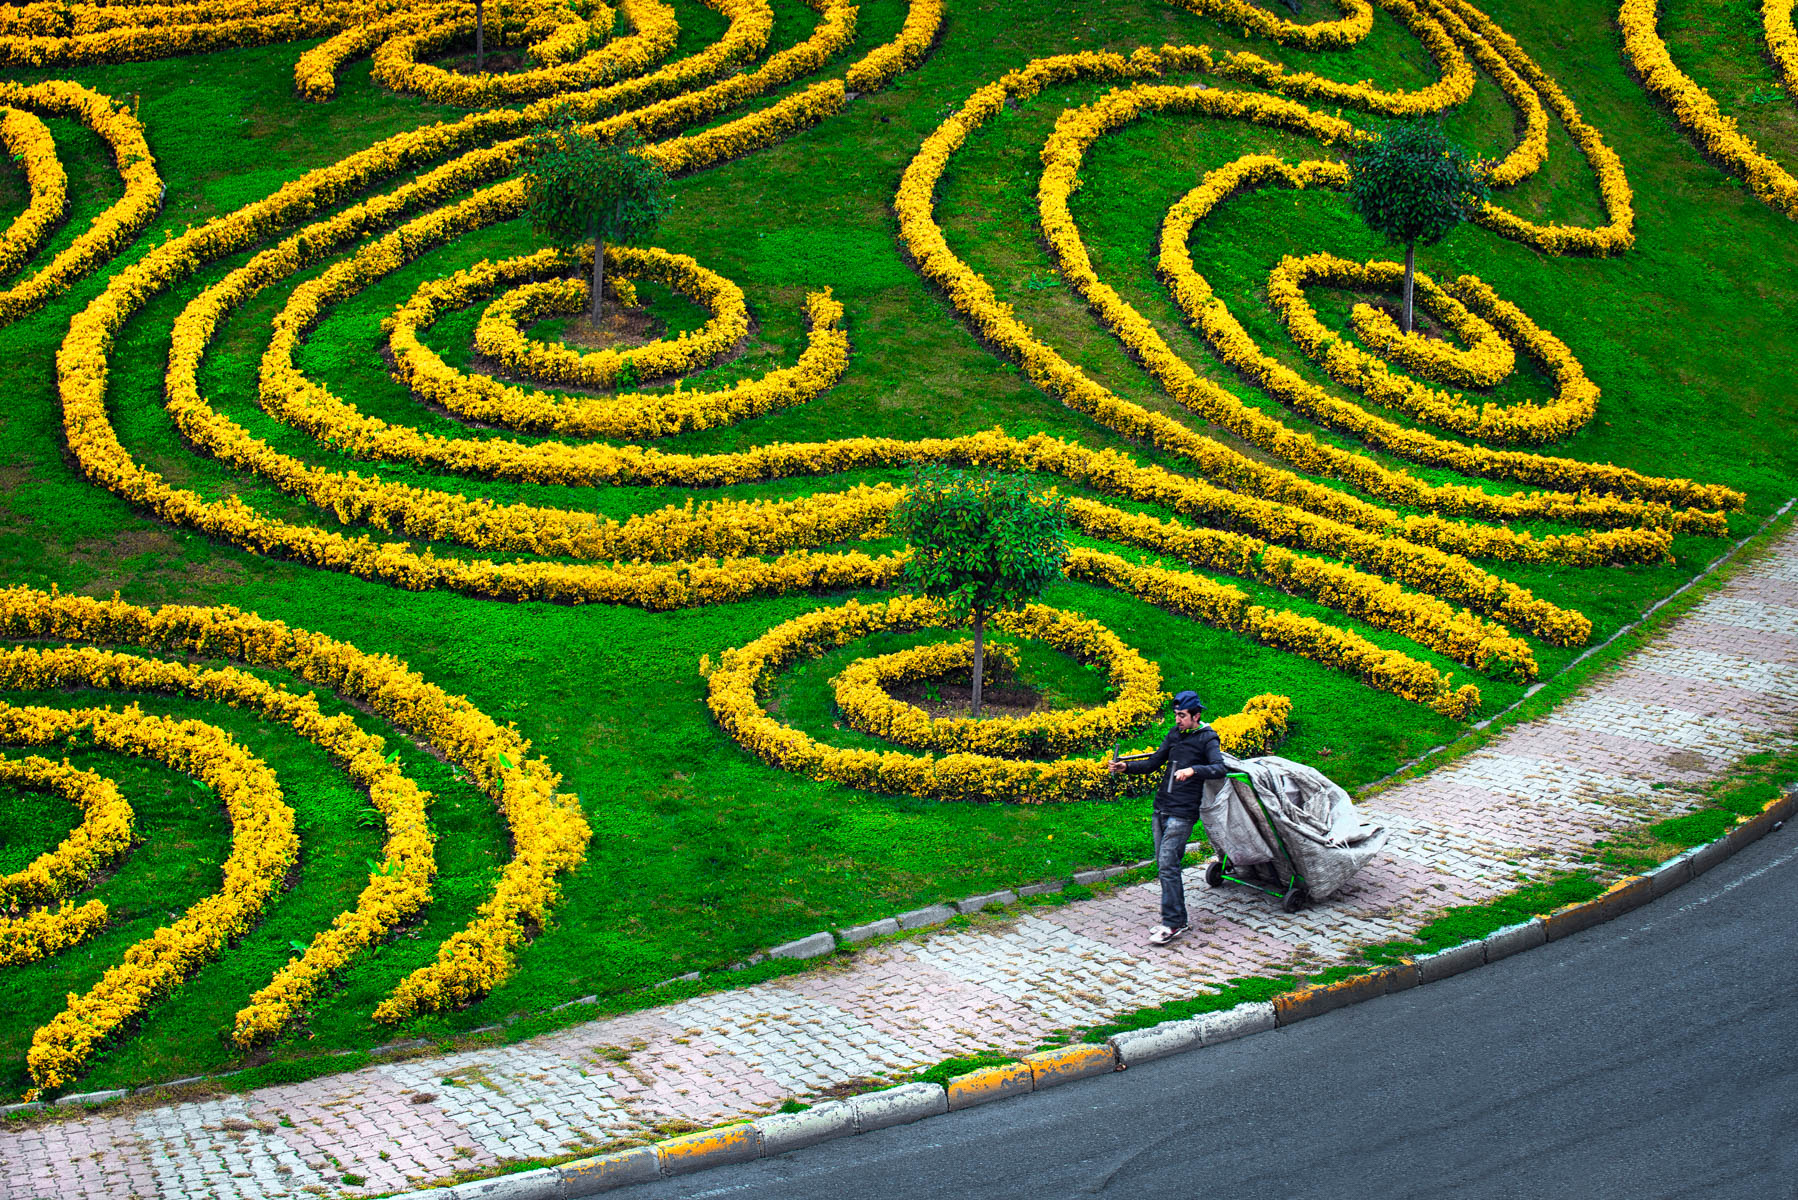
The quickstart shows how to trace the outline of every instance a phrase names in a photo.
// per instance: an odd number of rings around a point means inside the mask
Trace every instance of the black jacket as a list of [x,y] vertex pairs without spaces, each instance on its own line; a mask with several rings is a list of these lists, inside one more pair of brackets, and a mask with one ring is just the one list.
[[[1165,776],[1156,793],[1153,811],[1168,816],[1197,820],[1205,781],[1224,778],[1228,770],[1223,761],[1218,737],[1208,724],[1189,731],[1173,730],[1168,733],[1155,753],[1123,763],[1126,774],[1146,774],[1166,765]],[[1194,774],[1183,781],[1174,781],[1173,774],[1186,767],[1194,767]]]

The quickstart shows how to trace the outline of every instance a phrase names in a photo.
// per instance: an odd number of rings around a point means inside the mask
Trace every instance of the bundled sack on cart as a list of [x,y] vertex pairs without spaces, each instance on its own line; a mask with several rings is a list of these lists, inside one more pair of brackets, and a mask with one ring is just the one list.
[[[1235,866],[1273,865],[1284,881],[1294,867],[1303,878],[1310,900],[1325,899],[1340,889],[1386,844],[1387,830],[1365,819],[1343,789],[1310,766],[1273,756],[1240,760],[1225,754],[1224,761],[1232,775],[1247,776],[1249,783],[1233,777],[1207,782],[1199,815],[1210,842]],[[1278,849],[1281,839],[1291,857],[1291,869]],[[1279,839],[1268,825],[1269,816],[1276,825]]]

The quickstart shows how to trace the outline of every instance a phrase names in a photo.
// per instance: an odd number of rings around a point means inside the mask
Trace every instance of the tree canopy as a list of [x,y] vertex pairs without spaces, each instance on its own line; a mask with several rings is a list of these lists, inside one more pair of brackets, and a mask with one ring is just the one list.
[[672,206],[666,170],[644,152],[642,140],[633,127],[608,142],[580,130],[569,112],[555,114],[526,144],[529,186],[527,213],[534,229],[547,237],[569,243],[592,240],[595,254],[591,314],[596,322],[601,310],[604,245],[608,242],[633,243],[651,235]]
[[1354,208],[1370,229],[1395,243],[1408,246],[1435,244],[1475,213],[1489,194],[1482,164],[1448,139],[1432,121],[1395,124],[1375,134],[1373,141],[1358,151],[1352,160],[1349,193]]
[[1067,551],[1065,499],[1053,490],[1040,491],[1024,476],[989,471],[970,472],[942,467],[928,467],[918,473],[908,494],[891,516],[890,529],[910,542],[912,551],[902,574],[907,587],[944,601],[956,612],[972,618],[975,635],[973,710],[978,715],[983,667],[985,619],[994,612],[1018,608],[1036,598],[1049,583],[1060,577]]
[[1358,151],[1351,162],[1349,197],[1354,208],[1371,231],[1406,249],[1403,328],[1408,332],[1412,329],[1415,246],[1438,243],[1461,223],[1471,218],[1488,196],[1483,164],[1449,140],[1435,123],[1419,121],[1393,125],[1376,133],[1372,141]]

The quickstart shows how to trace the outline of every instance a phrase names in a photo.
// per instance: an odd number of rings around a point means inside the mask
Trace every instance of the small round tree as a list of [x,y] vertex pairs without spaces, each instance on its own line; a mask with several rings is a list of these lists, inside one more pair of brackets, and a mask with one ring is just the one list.
[[1356,153],[1352,161],[1349,194],[1355,210],[1372,231],[1405,248],[1402,327],[1407,334],[1414,329],[1413,302],[1415,247],[1438,243],[1460,223],[1470,218],[1489,195],[1483,165],[1449,140],[1434,123],[1414,122],[1394,125],[1377,133],[1371,142]]
[[526,211],[534,228],[542,234],[571,244],[591,239],[594,251],[590,319],[597,326],[602,310],[604,245],[609,241],[631,243],[650,236],[672,205],[666,172],[658,162],[644,154],[642,140],[632,127],[609,142],[581,131],[572,114],[565,109],[531,137],[526,149],[529,191]]
[[984,665],[984,624],[992,613],[1023,607],[1060,575],[1067,552],[1065,500],[1058,493],[1037,491],[1026,477],[994,472],[970,472],[931,466],[916,475],[910,492],[893,513],[888,528],[912,544],[903,575],[907,586],[943,601],[971,621],[974,633],[972,713],[979,716]]

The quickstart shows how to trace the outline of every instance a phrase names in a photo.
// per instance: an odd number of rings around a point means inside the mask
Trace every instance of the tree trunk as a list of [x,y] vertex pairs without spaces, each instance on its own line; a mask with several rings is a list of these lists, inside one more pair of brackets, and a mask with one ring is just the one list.
[[984,659],[984,613],[976,607],[974,615],[974,659],[972,675],[972,716],[979,717],[981,709]]
[[1410,334],[1414,329],[1414,311],[1413,307],[1414,287],[1414,243],[1407,246],[1405,264],[1403,295],[1403,331]]
[[594,258],[591,291],[591,301],[590,322],[597,331],[601,316],[603,285],[603,237],[596,232],[594,242]]
[[483,0],[475,0],[476,36],[476,45],[475,62],[477,74],[484,70],[484,21]]

